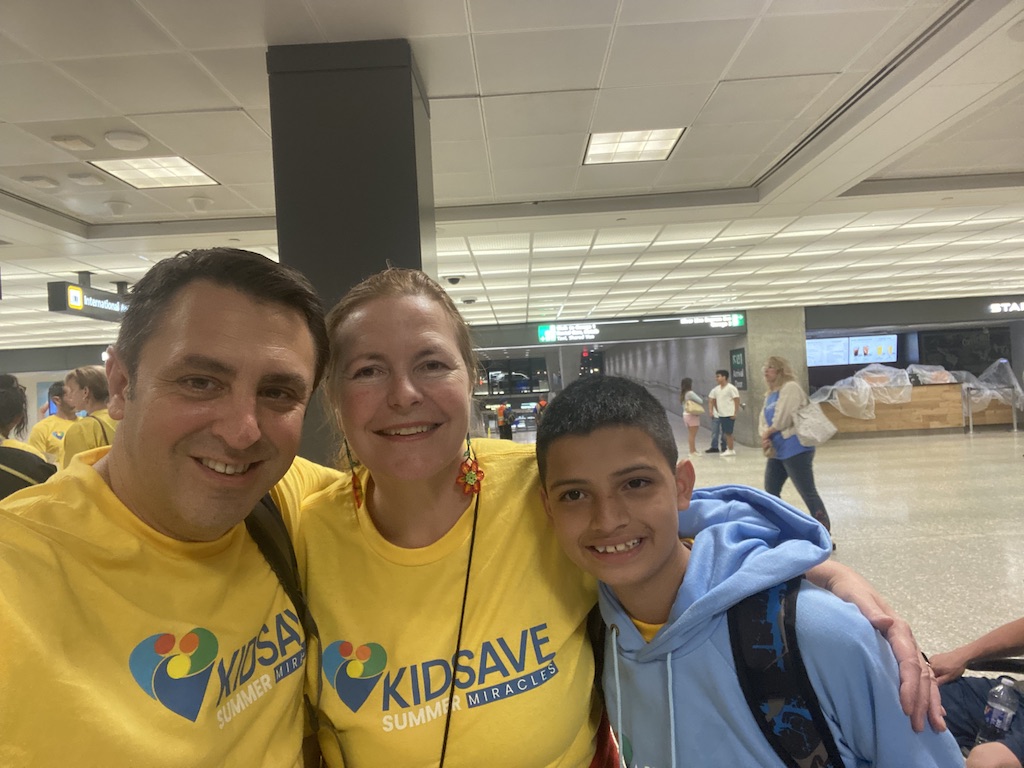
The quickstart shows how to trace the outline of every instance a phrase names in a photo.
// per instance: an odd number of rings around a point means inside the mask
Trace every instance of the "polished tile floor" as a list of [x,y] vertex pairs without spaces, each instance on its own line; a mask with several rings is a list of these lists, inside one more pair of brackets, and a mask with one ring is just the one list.
[[[955,434],[837,438],[819,448],[815,460],[815,479],[830,514],[837,551],[834,557],[867,577],[911,624],[922,648],[929,654],[950,649],[1024,613],[1024,433],[991,427],[977,430],[973,435]],[[737,445],[737,456],[702,455],[694,460],[698,487],[734,482],[763,488],[764,459],[759,449]],[[682,456],[687,454],[687,441],[680,417],[670,415]],[[782,497],[802,510],[807,508],[788,482]],[[710,445],[710,432],[702,428],[696,443],[702,450]],[[516,441],[533,442],[533,431],[516,434]]]
[[[991,427],[971,435],[949,434],[834,439],[818,449],[814,463],[816,484],[830,514],[837,551],[834,557],[867,577],[909,622],[926,654],[948,650],[1024,613],[1024,513],[1024,433]],[[736,458],[708,454],[694,460],[698,486],[737,482],[763,488],[764,459],[758,449],[738,445]],[[788,482],[782,497],[800,509],[807,509]],[[680,419],[673,427],[685,455],[687,442]],[[698,449],[710,446],[710,433],[702,429],[697,441]]]

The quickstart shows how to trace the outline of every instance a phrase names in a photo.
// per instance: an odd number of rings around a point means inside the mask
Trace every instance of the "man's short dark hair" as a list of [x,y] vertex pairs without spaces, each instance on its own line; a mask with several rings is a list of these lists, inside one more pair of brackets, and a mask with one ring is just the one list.
[[541,481],[545,482],[547,454],[552,444],[560,438],[568,436],[585,436],[602,427],[635,427],[650,436],[674,472],[678,457],[678,449],[664,407],[641,385],[620,377],[592,375],[576,380],[551,401],[546,408],[537,433],[536,452]]
[[723,376],[727,381],[729,378],[729,373],[727,370],[723,369],[718,369],[720,370],[716,370],[716,376],[719,375]]
[[179,291],[195,282],[205,280],[220,286],[234,289],[259,302],[276,303],[295,310],[304,317],[312,337],[316,353],[314,389],[322,377],[328,356],[329,345],[322,302],[307,278],[298,270],[275,262],[259,254],[238,249],[218,248],[183,251],[154,265],[131,289],[128,308],[124,315],[115,347],[131,379],[136,375],[143,345],[157,332],[166,311]]
[[48,398],[51,402],[54,398],[61,399],[64,397],[65,385],[63,381],[51,383],[48,389]]

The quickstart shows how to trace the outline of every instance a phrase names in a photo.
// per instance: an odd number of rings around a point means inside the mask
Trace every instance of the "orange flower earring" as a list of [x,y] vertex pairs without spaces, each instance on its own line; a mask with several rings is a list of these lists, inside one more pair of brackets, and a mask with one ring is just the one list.
[[463,461],[460,466],[459,474],[455,482],[461,486],[464,494],[479,494],[482,480],[484,477],[484,472],[480,468],[471,447],[471,439],[467,433],[466,448]]

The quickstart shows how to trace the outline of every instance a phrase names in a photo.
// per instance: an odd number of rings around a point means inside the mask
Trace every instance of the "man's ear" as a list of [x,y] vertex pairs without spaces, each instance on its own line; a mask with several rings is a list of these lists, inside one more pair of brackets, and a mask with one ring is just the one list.
[[129,383],[128,373],[114,346],[107,346],[107,358],[105,366],[109,390],[108,411],[112,419],[119,420],[124,419]]
[[695,471],[692,463],[688,460],[683,460],[678,463],[676,467],[676,485],[678,500],[678,508],[681,510],[686,509],[689,505],[695,484]]

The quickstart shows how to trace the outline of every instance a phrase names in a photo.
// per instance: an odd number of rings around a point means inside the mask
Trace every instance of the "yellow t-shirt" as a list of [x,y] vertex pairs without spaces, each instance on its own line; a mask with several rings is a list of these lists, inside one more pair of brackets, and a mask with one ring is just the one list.
[[61,459],[62,467],[68,467],[73,457],[80,453],[97,447],[108,446],[112,443],[118,422],[111,418],[107,409],[103,408],[73,422],[66,430],[63,443]]
[[[29,488],[0,502],[0,763],[5,768],[32,766],[144,766],[148,768],[191,766],[255,766],[297,768],[301,763],[304,637],[287,597],[242,523],[214,542],[185,543],[158,534],[125,508],[91,466],[109,449],[89,451],[46,484]],[[287,508],[302,491],[293,471],[275,494]]]
[[57,463],[61,463],[61,458],[64,437],[69,426],[75,423],[75,420],[68,420],[54,413],[44,418],[34,425],[29,436],[28,443],[38,451]]
[[[594,689],[594,657],[585,633],[586,616],[596,601],[596,583],[566,559],[549,527],[541,502],[533,447],[496,440],[473,441],[484,476],[446,759],[447,768],[490,766],[589,766],[602,704]],[[387,542],[377,531],[363,506],[355,511],[348,477],[304,504],[297,536],[298,557],[323,644],[323,711],[339,732],[346,768],[437,766],[441,750],[451,670],[462,603],[475,497],[467,496],[468,510],[445,536],[427,548],[404,549]],[[319,735],[328,767],[343,764],[329,727]],[[315,691],[317,669],[309,664],[307,688]]]

